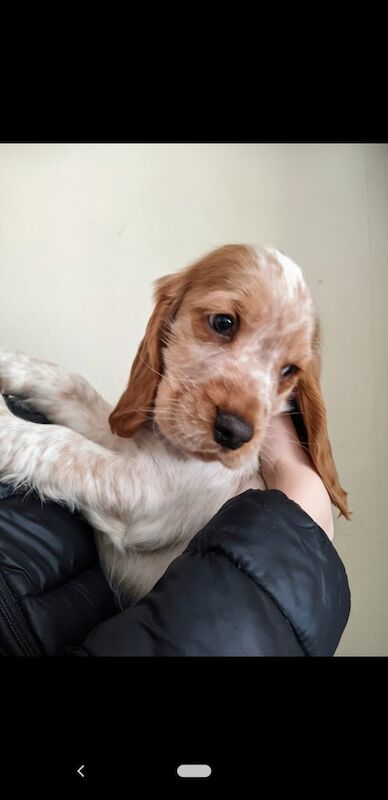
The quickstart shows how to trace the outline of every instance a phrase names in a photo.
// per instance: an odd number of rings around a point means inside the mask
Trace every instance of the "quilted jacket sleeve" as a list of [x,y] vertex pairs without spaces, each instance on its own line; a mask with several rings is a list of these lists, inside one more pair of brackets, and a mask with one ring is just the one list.
[[334,547],[325,534],[302,509],[279,491],[255,491],[251,490],[229,501],[195,538],[185,553],[176,560],[147,597],[99,626],[89,634],[82,647],[70,650],[68,655],[111,656],[333,656],[349,616],[350,594],[345,569]]
[[[330,656],[334,654],[349,616],[350,594],[345,569],[334,547],[323,532],[303,510],[279,491],[248,491],[226,503],[168,570],[147,597],[120,613],[99,565],[92,530],[81,516],[53,503],[42,504],[33,494],[15,494],[0,484],[0,655],[135,656]],[[15,413],[34,422],[48,422],[14,399],[9,403]]]

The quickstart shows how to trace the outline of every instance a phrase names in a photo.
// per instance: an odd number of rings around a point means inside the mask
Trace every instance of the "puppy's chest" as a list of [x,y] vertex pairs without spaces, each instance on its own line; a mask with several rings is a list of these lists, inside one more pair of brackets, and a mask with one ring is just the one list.
[[167,545],[187,544],[196,533],[214,516],[224,503],[233,497],[249,489],[264,489],[265,485],[257,468],[238,470],[230,470],[219,464],[194,461],[180,461],[169,463],[163,478],[159,502],[144,510],[144,514],[130,525],[129,538],[134,534],[143,541],[144,547],[152,544],[152,549]]

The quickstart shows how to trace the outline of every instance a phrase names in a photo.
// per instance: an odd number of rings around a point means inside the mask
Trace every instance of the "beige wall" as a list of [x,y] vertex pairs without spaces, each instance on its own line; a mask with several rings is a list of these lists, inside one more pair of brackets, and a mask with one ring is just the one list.
[[388,655],[387,594],[385,573],[388,561],[385,506],[388,440],[384,401],[388,388],[387,343],[388,251],[388,147],[379,145],[128,145],[0,145],[0,340],[5,346],[58,362],[85,375],[113,403],[124,386],[131,362],[151,308],[151,282],[158,276],[176,269],[213,247],[226,242],[255,242],[275,245],[300,263],[320,307],[324,333],[324,385],[334,452],[343,484],[348,489],[355,520],[337,523],[336,545],[347,567],[354,601],[351,618],[337,654],[342,655]]

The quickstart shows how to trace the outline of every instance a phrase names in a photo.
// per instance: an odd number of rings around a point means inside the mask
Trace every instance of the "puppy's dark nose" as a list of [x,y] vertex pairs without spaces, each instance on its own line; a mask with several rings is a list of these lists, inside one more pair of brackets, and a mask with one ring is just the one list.
[[253,433],[253,426],[247,423],[239,417],[231,413],[224,413],[220,411],[217,414],[214,427],[214,440],[223,447],[233,450],[240,448],[245,443],[251,440]]

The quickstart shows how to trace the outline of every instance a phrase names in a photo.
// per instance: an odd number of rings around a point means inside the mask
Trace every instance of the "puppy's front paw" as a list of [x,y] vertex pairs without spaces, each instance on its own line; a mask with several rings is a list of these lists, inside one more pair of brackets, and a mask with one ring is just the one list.
[[16,356],[5,348],[0,346],[0,394],[6,394],[9,390],[9,373],[10,365],[12,362],[12,357]]
[[[0,395],[0,415],[2,422],[6,417],[11,418],[14,416],[13,415],[9,408],[3,395],[1,393]],[[1,389],[1,384],[0,387]]]

